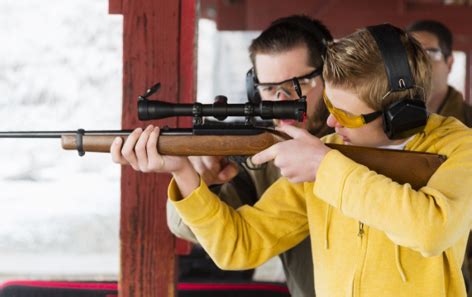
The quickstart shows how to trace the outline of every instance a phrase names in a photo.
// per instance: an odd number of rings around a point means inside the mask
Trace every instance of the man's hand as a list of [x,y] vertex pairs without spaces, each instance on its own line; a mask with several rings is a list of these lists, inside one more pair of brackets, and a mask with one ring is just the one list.
[[131,165],[134,170],[144,172],[163,172],[172,173],[183,197],[187,196],[195,189],[199,186],[200,179],[187,157],[169,156],[160,155],[157,150],[159,134],[159,128],[150,125],[143,131],[140,127],[134,130],[123,144],[123,139],[119,137],[115,139],[110,149],[113,162],[124,165]]
[[233,162],[229,162],[225,157],[211,156],[195,156],[193,157],[189,157],[189,159],[195,169],[207,185],[214,185],[226,183],[232,179],[237,175],[239,170],[237,165]]
[[281,169],[281,175],[287,178],[289,181],[294,183],[315,181],[318,168],[324,157],[331,149],[323,144],[318,138],[312,135],[307,130],[287,125],[276,129],[285,133],[293,138],[293,139],[278,143],[255,155],[251,159],[254,164],[258,165],[274,159],[274,165]]

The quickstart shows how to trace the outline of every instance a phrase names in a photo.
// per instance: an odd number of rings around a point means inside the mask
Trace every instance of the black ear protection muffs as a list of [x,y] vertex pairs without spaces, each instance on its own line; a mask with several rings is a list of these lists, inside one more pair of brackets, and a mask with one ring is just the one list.
[[[407,90],[412,90],[416,88],[415,83],[410,68],[406,49],[401,41],[400,34],[401,30],[389,24],[380,25],[367,27],[367,29],[375,39],[383,59],[390,89],[386,96],[387,98],[390,93]],[[418,95],[414,96],[409,95],[398,101],[386,107],[382,112],[384,130],[389,139],[401,139],[409,137],[423,130],[428,118],[425,102]]]
[[258,82],[257,76],[256,76],[254,67],[252,67],[246,74],[246,87],[247,97],[249,101],[249,102],[257,104],[261,102],[261,97],[256,87],[256,85]]
[[[283,20],[273,22],[271,26],[275,26],[281,24],[287,24],[297,28],[297,29],[305,31],[312,35],[316,36],[316,40],[320,40],[323,42],[316,42],[318,50],[322,57],[324,57],[326,50],[326,43],[333,39],[329,32],[326,33],[319,29],[313,24],[309,23],[288,21],[289,20],[281,19]],[[246,87],[247,97],[250,102],[258,104],[262,100],[256,86],[259,82],[253,66],[246,74]]]

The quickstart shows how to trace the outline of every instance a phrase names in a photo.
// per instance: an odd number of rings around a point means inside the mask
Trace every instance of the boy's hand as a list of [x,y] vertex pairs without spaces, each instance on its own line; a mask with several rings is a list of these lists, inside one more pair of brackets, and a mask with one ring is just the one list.
[[188,196],[195,189],[199,186],[200,178],[192,166],[187,157],[171,156],[160,155],[157,150],[159,134],[159,128],[149,125],[144,131],[140,128],[135,129],[128,137],[124,144],[121,138],[117,136],[110,149],[113,162],[124,165],[131,165],[134,170],[144,172],[165,172],[172,173],[179,188],[182,198]]
[[287,125],[276,129],[285,133],[293,138],[293,139],[278,143],[255,155],[251,159],[254,164],[258,165],[274,159],[274,165],[281,169],[281,175],[287,178],[289,181],[294,183],[315,181],[318,168],[324,157],[331,149],[323,144],[318,138],[310,134],[307,130]]
[[131,165],[134,170],[147,173],[150,172],[164,172],[173,173],[178,172],[191,165],[186,157],[168,156],[160,155],[157,150],[157,146],[159,134],[159,128],[149,125],[144,131],[140,128],[135,129],[128,137],[124,144],[122,145],[123,140],[119,137],[116,138],[112,145],[110,150],[113,162],[124,165]]

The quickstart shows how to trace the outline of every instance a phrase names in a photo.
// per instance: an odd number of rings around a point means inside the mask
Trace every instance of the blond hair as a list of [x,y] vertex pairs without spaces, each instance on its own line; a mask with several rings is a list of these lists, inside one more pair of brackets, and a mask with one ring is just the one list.
[[392,103],[397,102],[406,96],[416,96],[424,101],[429,95],[431,84],[431,66],[427,56],[421,46],[415,39],[405,32],[401,31],[401,40],[407,51],[409,65],[415,84],[416,88],[397,92],[393,92],[384,98],[390,89],[384,64],[380,51],[375,40],[368,30],[364,28],[342,39],[337,42],[328,44],[325,65],[323,71],[323,79],[334,87],[345,89],[353,92],[370,107],[375,110],[383,110]]

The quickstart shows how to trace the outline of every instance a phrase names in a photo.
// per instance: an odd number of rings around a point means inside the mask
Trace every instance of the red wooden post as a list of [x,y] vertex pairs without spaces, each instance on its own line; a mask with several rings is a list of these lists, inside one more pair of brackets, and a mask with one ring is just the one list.
[[[156,82],[161,82],[161,88],[154,98],[174,102],[191,102],[195,97],[195,72],[196,0],[169,1],[163,0],[110,0],[110,13],[122,13],[124,17],[123,46],[123,103],[122,126],[125,130],[149,124],[139,122],[137,118],[137,97]],[[140,174],[125,165],[122,169],[121,186],[121,220],[120,224],[121,254],[121,267],[119,283],[119,297],[132,297],[175,296],[176,262],[174,238],[169,231],[166,222],[165,208],[167,196],[167,186],[170,179],[168,175]],[[152,124],[176,126],[180,123],[175,118],[152,122]]]
[[466,50],[466,71],[465,90],[465,100],[468,104],[472,105],[472,50],[468,50],[467,52]]
[[123,0],[109,0],[109,14],[122,14],[123,12],[122,8],[123,4]]
[[[180,34],[179,38],[180,50],[180,54],[179,73],[181,78],[179,88],[179,102],[186,103],[191,103],[196,96],[197,73],[196,69],[197,45],[196,34],[198,26],[198,21],[196,11],[196,5],[195,0],[182,0],[181,3]],[[176,238],[176,244],[175,249],[176,255],[186,255],[190,253],[192,244],[190,242]],[[177,119],[179,127],[191,127],[192,123],[191,118],[187,117]]]

